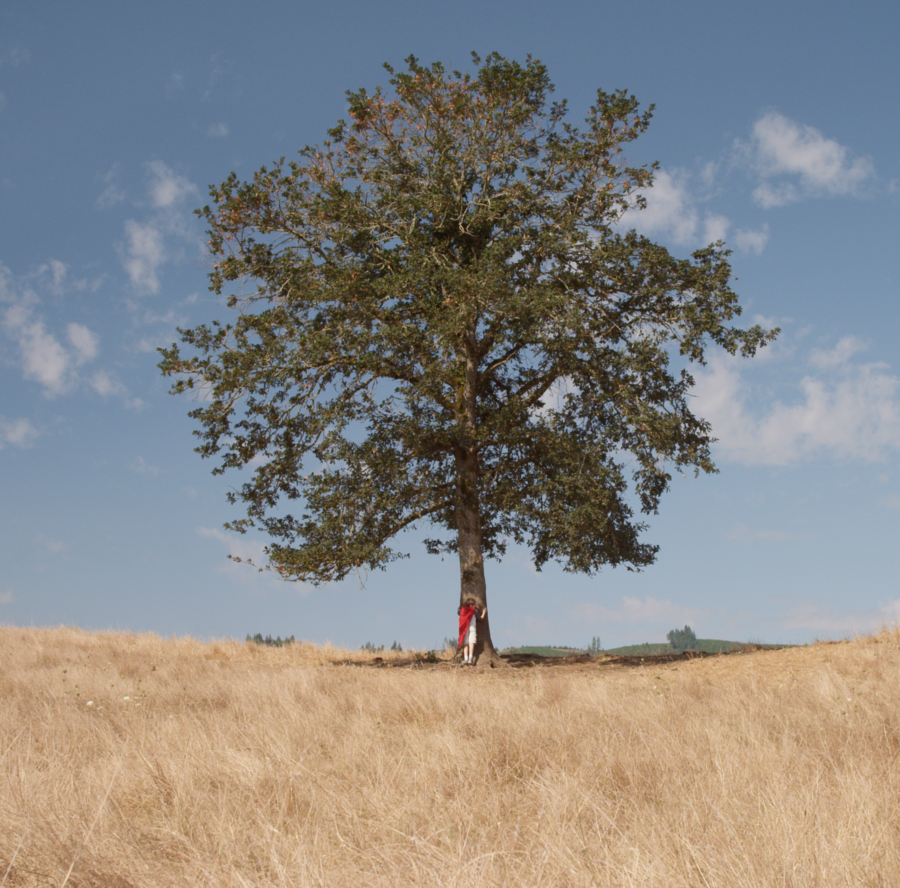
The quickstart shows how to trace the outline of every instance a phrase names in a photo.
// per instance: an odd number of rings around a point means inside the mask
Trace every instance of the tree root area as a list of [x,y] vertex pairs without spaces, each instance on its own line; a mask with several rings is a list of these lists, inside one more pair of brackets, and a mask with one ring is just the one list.
[[565,656],[551,657],[530,653],[504,653],[499,655],[498,660],[485,659],[472,666],[464,666],[456,659],[443,659],[430,652],[411,652],[407,655],[388,657],[374,657],[369,660],[346,660],[334,661],[336,665],[389,669],[460,669],[464,671],[486,671],[490,669],[517,669],[540,668],[563,669],[567,671],[585,671],[594,669],[648,667],[699,659],[728,657],[760,651],[781,649],[780,645],[747,644],[725,651],[713,653],[697,651],[686,651],[647,655],[603,655],[576,654]]

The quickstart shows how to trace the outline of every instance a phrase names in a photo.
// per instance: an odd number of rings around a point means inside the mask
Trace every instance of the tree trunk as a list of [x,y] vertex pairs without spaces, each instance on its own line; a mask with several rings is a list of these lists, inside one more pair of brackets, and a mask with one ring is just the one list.
[[[481,524],[477,488],[477,457],[467,455],[457,461],[457,515],[460,573],[460,606],[468,599],[474,599],[479,613],[487,608],[486,587],[482,546]],[[490,630],[490,614],[486,612],[485,619],[477,619],[476,638],[474,658],[477,665],[496,667],[503,664],[493,645]],[[462,656],[460,647],[454,660]]]
[[[474,319],[462,340],[465,357],[465,375],[458,418],[461,435],[456,456],[457,490],[456,508],[460,570],[460,604],[473,598],[479,613],[487,606],[479,491],[479,457],[477,435],[478,360],[476,342],[476,323]],[[477,619],[474,660],[477,665],[494,667],[504,664],[494,648],[490,631],[490,614],[486,613],[484,619]],[[455,659],[462,657],[459,649]]]

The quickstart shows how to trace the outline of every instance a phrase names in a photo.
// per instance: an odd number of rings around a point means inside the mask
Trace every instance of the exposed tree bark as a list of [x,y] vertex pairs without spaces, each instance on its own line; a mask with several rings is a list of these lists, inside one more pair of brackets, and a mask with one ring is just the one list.
[[[486,586],[482,545],[481,521],[477,501],[477,461],[471,460],[460,460],[457,485],[458,493],[457,516],[459,539],[460,589],[460,606],[469,598],[474,599],[479,613],[487,607]],[[489,622],[490,616],[487,612],[484,619],[478,618],[474,656],[477,664],[495,666],[502,663],[493,645]],[[457,659],[461,656],[460,649],[457,653]]]
[[457,475],[457,517],[460,572],[460,605],[470,598],[475,600],[478,611],[474,657],[476,664],[494,666],[502,663],[492,643],[488,612],[482,620],[480,614],[487,606],[483,551],[482,525],[478,490],[479,476],[479,460],[475,434],[477,417],[477,362],[473,354],[474,332],[468,339],[468,350],[463,397],[463,410],[460,420],[463,448],[456,461]]

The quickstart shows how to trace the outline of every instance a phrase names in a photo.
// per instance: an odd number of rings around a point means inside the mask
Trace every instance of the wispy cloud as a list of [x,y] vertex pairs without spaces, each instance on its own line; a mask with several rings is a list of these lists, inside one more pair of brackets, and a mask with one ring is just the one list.
[[[271,571],[258,572],[268,564],[264,542],[242,535],[225,532],[216,528],[198,527],[195,532],[202,538],[213,540],[224,546],[230,558],[220,567],[220,572],[238,584],[256,586],[259,581],[264,581],[270,588],[283,587],[284,581]],[[291,583],[292,590],[305,595],[314,589],[311,585],[303,583]],[[231,559],[238,559],[242,562],[252,562],[253,567]]]
[[870,157],[853,157],[849,149],[810,126],[798,123],[776,112],[769,112],[755,121],[750,142],[737,142],[738,153],[746,159],[761,179],[753,194],[754,200],[764,208],[777,207],[809,197],[856,195],[874,175],[874,168]]
[[[728,216],[703,207],[714,188],[713,178],[718,174],[718,164],[708,162],[695,174],[683,169],[661,170],[656,173],[653,187],[639,192],[646,201],[645,210],[632,209],[626,214],[624,222],[647,236],[666,238],[678,246],[697,247],[720,241],[728,241],[732,223]],[[731,239],[738,250],[759,255],[769,240],[768,225],[757,229],[739,228]]]
[[900,621],[900,598],[881,603],[876,609],[838,612],[829,605],[823,605],[810,600],[800,601],[778,619],[779,627],[784,630],[804,630],[843,637],[857,633],[861,634],[878,630],[882,625],[893,626]]
[[124,190],[119,183],[120,169],[120,165],[116,162],[110,169],[103,173],[97,173],[96,178],[103,186],[103,190],[96,200],[96,206],[101,209],[106,209],[124,201],[126,195]]
[[153,161],[148,164],[151,178],[149,185],[149,192],[153,206],[157,208],[167,208],[183,201],[188,195],[197,193],[197,187],[186,178],[177,174],[162,161]]
[[817,372],[804,374],[794,385],[795,397],[793,403],[774,402],[756,409],[751,406],[753,391],[746,377],[753,371],[738,359],[715,356],[705,372],[696,373],[697,412],[709,420],[718,439],[716,450],[720,457],[749,465],[787,465],[815,458],[831,458],[868,462],[881,461],[900,448],[900,380],[890,372],[888,365],[878,362],[861,363],[851,360],[864,346],[855,337],[844,337],[832,349],[812,351],[807,364]]
[[138,455],[134,461],[129,465],[129,469],[139,474],[145,474],[155,476],[164,472],[162,468],[146,463],[142,456]]
[[3,325],[8,336],[16,341],[19,347],[24,378],[38,381],[51,396],[60,394],[69,388],[73,379],[71,371],[77,362],[77,354],[69,352],[52,333],[47,330],[42,319],[35,319],[27,306],[19,304],[7,309],[3,317]]
[[[98,336],[85,326],[74,322],[67,325],[65,335],[67,346],[47,327],[43,318],[36,313],[38,297],[31,289],[18,283],[6,267],[0,264],[0,302],[7,306],[0,317],[0,326],[5,334],[17,344],[24,378],[40,382],[48,395],[58,395],[70,389],[77,380],[77,368],[95,359],[98,353]],[[65,264],[52,259],[49,265],[51,277],[50,290],[55,293],[61,292],[66,272]],[[37,278],[41,276],[43,268],[38,271]]]
[[[57,396],[87,387],[104,397],[112,395],[121,397],[129,407],[140,408],[144,402],[130,397],[125,386],[117,382],[104,369],[95,370],[88,378],[86,366],[98,359],[100,337],[84,324],[73,322],[66,324],[62,333],[52,331],[39,311],[41,301],[31,284],[57,296],[74,287],[80,288],[81,281],[69,281],[65,264],[52,259],[25,278],[17,280],[6,267],[0,262],[0,331],[16,344],[23,378],[39,382],[48,396]],[[7,443],[27,444],[38,434],[25,419],[1,427]]]
[[15,599],[11,590],[7,590],[0,593],[0,605],[12,603]]
[[0,450],[6,444],[21,447],[28,447],[38,436],[38,432],[28,419],[23,418],[8,420],[0,415]]
[[105,399],[112,397],[120,398],[128,409],[138,411],[142,410],[147,404],[140,398],[131,396],[127,387],[105,370],[99,370],[92,374],[89,380],[90,388],[97,394]]
[[167,95],[171,96],[182,91],[185,86],[185,78],[183,72],[175,71],[169,75],[166,81],[165,88]]
[[749,229],[741,228],[736,231],[734,237],[734,242],[739,250],[757,255],[761,254],[769,239],[769,228],[768,224],[764,224],[759,229]]
[[[699,219],[698,211],[688,186],[689,174],[681,170],[660,170],[655,175],[653,187],[641,190],[641,194],[647,202],[647,208],[637,213],[629,213],[626,219],[644,234],[670,237],[676,244],[687,245],[696,242]],[[719,229],[727,229],[727,220],[720,216]]]
[[27,62],[30,58],[30,54],[28,49],[20,44],[16,44],[0,53],[0,65],[8,65],[16,67]]
[[67,337],[72,347],[75,364],[80,365],[92,360],[97,357],[99,337],[83,325],[76,323],[69,323],[67,327]]
[[36,539],[36,541],[43,549],[52,554],[58,554],[62,552],[66,549],[66,545],[61,541],[54,539],[43,534],[39,534]]
[[156,222],[152,220],[145,223],[140,223],[132,219],[125,221],[125,232],[127,240],[125,247],[124,267],[134,288],[140,293],[151,294],[158,292],[160,284],[157,272],[165,257],[163,234]]
[[696,624],[708,616],[708,610],[685,607],[677,604],[668,599],[662,600],[647,596],[643,600],[625,596],[617,607],[612,608],[592,603],[582,604],[568,611],[571,617],[585,621],[588,625],[596,625],[605,623],[667,625]]
[[211,124],[207,129],[207,135],[216,138],[223,138],[228,136],[229,132],[229,127],[224,123],[220,122],[215,124]]
[[160,288],[159,272],[162,266],[178,256],[171,248],[171,241],[167,247],[167,236],[190,240],[194,237],[184,205],[187,196],[198,194],[196,186],[182,175],[178,174],[161,161],[152,161],[147,166],[149,177],[147,189],[151,205],[154,211],[150,217],[142,221],[131,218],[124,223],[126,241],[120,248],[124,267],[135,291],[142,296],[156,294]]

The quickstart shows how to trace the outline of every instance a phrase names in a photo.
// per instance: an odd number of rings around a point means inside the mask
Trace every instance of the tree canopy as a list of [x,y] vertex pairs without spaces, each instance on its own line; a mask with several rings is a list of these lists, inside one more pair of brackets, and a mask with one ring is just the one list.
[[[226,527],[242,532],[257,525],[269,536],[268,566],[285,578],[325,584],[355,571],[382,568],[401,555],[390,546],[399,532],[422,521],[430,524],[429,551],[459,553],[462,597],[486,603],[483,558],[501,556],[510,542],[529,546],[537,568],[554,559],[570,571],[593,573],[605,564],[640,568],[654,561],[656,547],[640,540],[645,524],[633,512],[654,513],[675,469],[712,472],[710,425],[690,411],[691,363],[701,363],[710,344],[750,357],[778,331],[732,326],[740,311],[725,247],[720,241],[681,259],[622,224],[624,212],[641,207],[655,166],[629,166],[623,149],[647,128],[651,113],[624,91],[599,92],[582,128],[568,122],[566,102],[555,102],[545,66],[529,57],[523,65],[492,53],[467,74],[408,59],[405,71],[388,68],[389,90],[348,92],[348,120],[340,120],[325,140],[240,181],[234,174],[210,191],[212,203],[199,211],[209,225],[210,289],[226,296],[230,319],[179,331],[184,345],[162,350],[161,368],[178,392],[202,387],[203,399],[190,415],[199,422],[200,455],[219,458],[214,471],[250,470],[241,487],[228,495],[245,513]],[[494,653],[486,620],[478,646]]]

